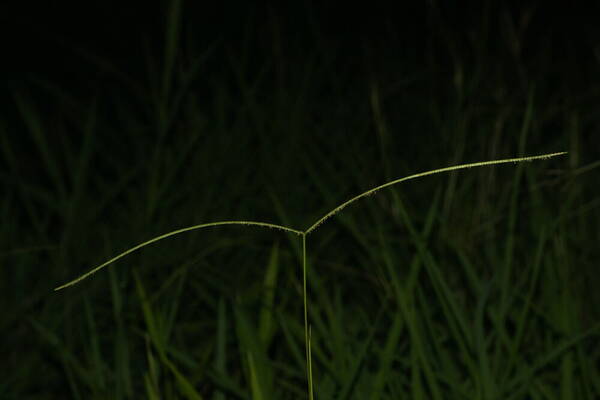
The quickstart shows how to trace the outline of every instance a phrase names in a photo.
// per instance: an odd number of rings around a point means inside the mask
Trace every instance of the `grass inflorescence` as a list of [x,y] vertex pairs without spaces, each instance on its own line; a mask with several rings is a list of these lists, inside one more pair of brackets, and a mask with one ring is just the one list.
[[[307,292],[306,237],[324,222],[352,203],[364,197],[371,195],[380,190],[405,181],[438,173],[453,171],[468,168],[486,166],[498,164],[530,161],[544,159],[566,154],[568,152],[557,152],[548,154],[499,160],[484,161],[442,168],[415,174],[391,181],[364,192],[339,205],[319,219],[307,229],[303,231],[284,226],[269,223],[252,221],[221,221],[196,225],[180,229],[158,236],[133,247],[109,260],[75,279],[56,288],[55,291],[64,289],[76,284],[109,265],[131,253],[158,241],[168,238],[172,236],[199,229],[225,225],[241,225],[245,226],[252,225],[281,230],[299,235],[302,240],[302,263],[304,318],[308,387],[309,399],[314,400],[313,387],[311,345],[311,337],[308,317]],[[177,373],[178,379],[184,382],[188,390],[192,390],[186,380]]]

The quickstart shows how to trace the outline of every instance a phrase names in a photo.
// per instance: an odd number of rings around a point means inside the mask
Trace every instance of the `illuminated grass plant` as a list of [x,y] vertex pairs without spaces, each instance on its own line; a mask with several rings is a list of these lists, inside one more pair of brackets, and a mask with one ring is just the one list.
[[311,342],[311,335],[308,323],[306,264],[306,236],[327,220],[352,203],[364,197],[371,195],[380,190],[399,183],[417,178],[435,174],[474,167],[479,167],[514,162],[512,163],[545,159],[566,154],[568,152],[560,152],[541,155],[470,163],[437,169],[419,173],[397,179],[376,187],[354,197],[341,204],[320,218],[307,229],[303,231],[280,225],[262,222],[250,221],[221,221],[196,225],[176,230],[153,238],[129,249],[71,281],[55,288],[55,292],[74,285],[85,279],[118,260],[133,252],[151,244],[175,235],[203,228],[225,225],[251,225],[271,228],[293,233],[299,235],[302,240],[303,299],[304,313],[304,324],[306,351],[308,392],[309,400],[314,400],[312,373]]

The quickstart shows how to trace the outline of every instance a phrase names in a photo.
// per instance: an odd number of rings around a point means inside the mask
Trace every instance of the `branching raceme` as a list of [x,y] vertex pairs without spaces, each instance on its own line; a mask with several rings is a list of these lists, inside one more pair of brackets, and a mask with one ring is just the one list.
[[199,229],[223,225],[252,225],[281,230],[299,235],[302,241],[303,292],[304,314],[304,320],[306,351],[308,387],[309,400],[314,400],[312,376],[311,341],[310,330],[308,324],[307,295],[306,252],[306,236],[327,220],[352,203],[364,197],[371,195],[380,190],[402,182],[439,173],[452,171],[474,167],[479,167],[500,164],[539,160],[567,154],[567,152],[560,152],[541,155],[470,163],[437,169],[415,174],[391,181],[362,193],[341,204],[323,216],[307,229],[303,231],[284,226],[269,223],[252,221],[221,221],[196,225],[176,230],[156,237],[135,246],[127,250],[69,282],[55,288],[55,292],[74,285],[87,278],[104,268],[129,254],[149,245],[172,236]]

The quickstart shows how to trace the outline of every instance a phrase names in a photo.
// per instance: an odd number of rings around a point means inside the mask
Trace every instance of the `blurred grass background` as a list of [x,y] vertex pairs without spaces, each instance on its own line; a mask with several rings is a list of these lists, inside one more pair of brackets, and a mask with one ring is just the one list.
[[[250,220],[274,223],[302,230],[346,199],[393,179],[430,169],[476,161],[566,151],[569,156],[532,163],[481,168],[425,178],[387,189],[344,210],[308,237],[309,301],[316,399],[596,399],[600,397],[598,260],[599,214],[598,66],[600,62],[597,29],[582,23],[577,34],[566,35],[547,19],[552,14],[535,1],[516,8],[487,1],[471,12],[432,2],[402,17],[403,26],[383,12],[359,15],[364,27],[341,15],[332,23],[333,10],[258,8],[235,13],[233,31],[216,32],[193,22],[197,5],[175,0],[162,3],[158,27],[140,34],[141,45],[122,58],[103,55],[101,49],[66,40],[61,44],[78,63],[77,74],[29,74],[25,79],[8,77],[0,118],[0,246],[2,319],[0,399],[306,399],[300,238],[256,227],[216,227],[175,237],[135,253],[73,288],[55,294],[52,289],[140,242],[183,226],[223,220]],[[579,22],[564,15],[565,28]]]

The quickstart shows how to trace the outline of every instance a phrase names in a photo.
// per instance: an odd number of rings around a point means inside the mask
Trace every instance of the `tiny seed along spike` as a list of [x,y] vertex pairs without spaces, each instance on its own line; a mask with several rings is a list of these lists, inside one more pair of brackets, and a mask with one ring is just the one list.
[[284,226],[269,223],[253,221],[222,221],[191,226],[173,231],[156,237],[133,247],[74,279],[54,289],[56,291],[72,286],[85,279],[118,260],[133,252],[151,244],[175,235],[203,228],[222,225],[251,225],[264,227],[281,230],[296,234],[302,236],[306,236],[331,217],[352,203],[364,197],[371,195],[380,190],[393,185],[409,180],[439,173],[469,168],[493,165],[514,162],[514,163],[521,162],[539,160],[567,154],[567,152],[557,152],[541,155],[506,159],[486,161],[464,164],[432,170],[411,175],[395,180],[389,182],[371,189],[356,196],[341,204],[323,216],[307,229],[303,231]]

